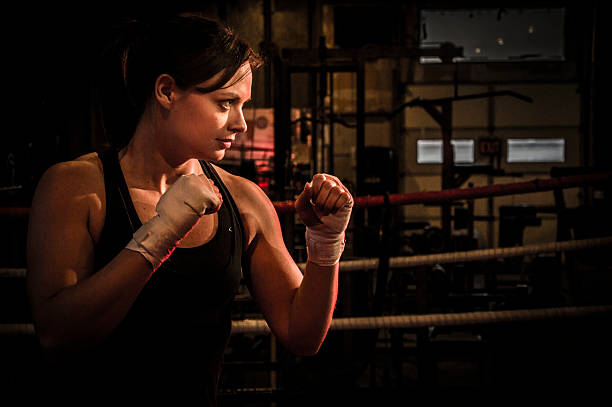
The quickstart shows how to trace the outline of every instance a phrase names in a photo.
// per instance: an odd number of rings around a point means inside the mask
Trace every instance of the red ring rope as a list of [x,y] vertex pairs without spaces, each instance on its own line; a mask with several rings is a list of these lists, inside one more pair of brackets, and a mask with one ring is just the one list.
[[[389,201],[391,205],[406,205],[449,202],[458,200],[479,198],[537,192],[548,191],[561,188],[570,188],[607,181],[611,180],[612,172],[594,174],[557,177],[549,179],[536,179],[532,181],[524,182],[500,184],[480,187],[452,189],[437,191],[429,191],[401,194],[395,194],[389,195]],[[355,198],[354,208],[362,208],[384,206],[384,196],[366,196]],[[289,213],[295,210],[293,201],[273,202],[278,213]]]
[[[609,181],[612,175],[611,171],[593,174],[558,177],[547,179],[536,179],[532,181],[524,182],[500,184],[480,187],[451,189],[438,191],[429,191],[401,194],[395,194],[389,195],[389,201],[391,205],[407,205],[449,202],[459,200],[480,198],[546,191],[563,188],[569,188]],[[364,196],[355,198],[354,208],[364,208],[380,206],[384,206],[384,196]],[[29,215],[29,207],[0,207],[0,216],[11,216],[20,217]],[[273,203],[278,214],[295,212],[294,201],[278,201]]]

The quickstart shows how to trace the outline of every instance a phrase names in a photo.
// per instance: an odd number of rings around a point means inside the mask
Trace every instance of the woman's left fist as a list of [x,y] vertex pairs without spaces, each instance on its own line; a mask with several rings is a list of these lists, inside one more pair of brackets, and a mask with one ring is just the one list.
[[298,197],[295,203],[295,207],[302,220],[306,226],[314,226],[318,224],[325,224],[331,215],[337,215],[332,218],[342,218],[342,222],[338,222],[340,219],[329,225],[332,229],[330,232],[335,233],[340,233],[344,231],[349,220],[353,204],[353,198],[348,190],[337,177],[327,174],[316,174],[311,181],[306,184],[303,191]]
[[348,225],[353,205],[353,198],[338,178],[327,174],[316,174],[311,182],[307,183],[303,191],[295,202],[295,208],[306,227],[306,242],[308,253],[308,261],[323,266],[331,266],[338,263],[345,246],[345,231]]

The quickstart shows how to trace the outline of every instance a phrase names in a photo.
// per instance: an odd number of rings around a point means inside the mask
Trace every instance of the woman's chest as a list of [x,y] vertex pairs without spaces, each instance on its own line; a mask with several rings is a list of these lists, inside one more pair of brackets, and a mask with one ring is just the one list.
[[[217,231],[219,222],[218,213],[203,216],[181,241],[178,247],[188,248],[200,246],[209,242],[215,235]],[[152,218],[157,215],[156,207],[160,194],[144,193],[138,190],[134,190],[130,189],[130,194],[133,205],[139,219],[143,224]]]

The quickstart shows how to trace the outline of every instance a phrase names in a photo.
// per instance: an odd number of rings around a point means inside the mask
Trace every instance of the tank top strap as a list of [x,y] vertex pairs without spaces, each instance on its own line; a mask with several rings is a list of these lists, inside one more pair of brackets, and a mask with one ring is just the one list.
[[134,232],[142,225],[135,209],[131,202],[129,191],[122,172],[118,158],[118,152],[114,150],[110,149],[99,153],[99,156],[103,165],[105,182],[106,194],[107,197],[111,196],[112,191],[117,192],[119,200],[128,218],[132,232]]
[[239,229],[234,232],[236,247],[234,255],[239,256],[241,265],[243,280],[252,294],[252,286],[250,270],[248,262],[248,256],[245,256],[243,252],[247,246],[247,243],[245,238],[244,227],[239,210],[231,194],[212,165],[206,161],[201,160],[200,163],[205,174],[214,181],[215,185],[219,188],[222,195],[229,205],[234,225]]

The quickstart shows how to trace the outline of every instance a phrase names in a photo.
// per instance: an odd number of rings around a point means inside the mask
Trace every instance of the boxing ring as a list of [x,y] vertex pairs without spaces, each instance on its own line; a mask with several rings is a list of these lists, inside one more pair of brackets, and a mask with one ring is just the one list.
[[[612,306],[583,306],[581,307],[560,307],[536,309],[440,314],[381,316],[345,318],[335,318],[332,322],[330,330],[350,330],[392,328],[413,328],[433,326],[454,326],[575,317],[599,314],[607,314],[612,312]],[[448,202],[466,199],[488,198],[493,197],[555,190],[582,186],[603,182],[611,182],[611,173],[595,174],[570,176],[480,187],[388,195],[388,197],[380,196],[355,197],[354,209],[360,209],[388,205],[410,205]],[[468,262],[507,258],[546,253],[556,253],[612,246],[612,235],[607,237],[545,243],[515,247],[505,247],[424,255],[392,257],[387,260],[389,268],[404,268],[440,264]],[[340,272],[371,270],[377,269],[380,265],[380,258],[340,261]],[[269,333],[269,329],[264,320],[233,321],[232,333]],[[278,214],[290,213],[294,210],[292,201],[274,202]],[[299,267],[304,271],[305,263],[298,263]]]
[[[375,360],[374,353],[385,350],[384,342],[377,348],[377,341],[391,338],[392,358],[396,367],[406,361],[405,337],[415,336],[416,340],[416,363],[425,378],[421,383],[425,389],[430,385],[432,374],[431,361],[435,359],[431,338],[437,332],[477,332],[475,341],[458,344],[474,350],[474,345],[487,349],[487,341],[480,338],[482,333],[488,337],[504,336],[505,329],[517,328],[516,332],[524,332],[528,342],[531,331],[538,332],[552,326],[579,326],[584,330],[578,335],[587,334],[590,326],[603,327],[612,314],[612,303],[589,305],[521,307],[506,309],[443,312],[419,309],[413,314],[394,314],[388,310],[383,310],[380,303],[365,311],[372,315],[359,316],[333,317],[330,327],[330,333],[337,342],[339,334],[341,345],[334,350],[348,354],[344,362],[361,371],[368,370],[364,366],[369,364],[371,387],[373,383]],[[339,266],[341,276],[353,273],[374,272],[387,276],[391,271],[428,274],[438,265],[485,263],[492,261],[520,259],[526,256],[550,255],[566,255],[605,248],[612,246],[612,235],[557,241],[510,247],[502,247],[393,257],[383,254],[376,258],[342,259]],[[403,205],[420,205],[450,203],[458,201],[549,191],[556,192],[568,188],[607,183],[612,180],[610,173],[569,176],[479,187],[378,196],[363,196],[355,198],[355,210],[377,207],[388,208]],[[246,319],[233,320],[231,332],[235,335],[271,335],[270,329],[264,319]],[[293,201],[274,202],[278,214],[293,214]],[[365,357],[367,361],[355,364],[352,358],[361,359]],[[381,295],[393,295],[384,286]],[[512,340],[508,339],[505,345],[513,346]],[[297,263],[304,272],[305,263]],[[377,278],[376,291],[381,281]],[[384,277],[382,283],[389,282]]]
[[[510,321],[584,316],[590,313],[611,313],[612,306],[586,306],[582,307],[567,307],[531,310],[496,311],[454,314],[422,315],[407,315],[333,319],[331,330],[367,329],[432,326],[436,325],[445,326],[482,323],[497,323]],[[589,185],[612,181],[612,173],[599,173],[595,174],[579,175],[478,187],[390,195],[386,197],[382,196],[355,197],[355,210],[386,205],[409,205],[439,203],[468,199],[473,199],[548,191]],[[538,244],[515,247],[505,247],[423,255],[392,257],[388,259],[390,268],[402,268],[451,263],[467,262],[550,253],[584,250],[612,246],[612,236]],[[236,334],[245,333],[270,333],[264,320],[234,320],[232,324],[232,332]],[[340,272],[378,269],[380,262],[377,258],[340,261]],[[0,334],[34,334],[34,328],[27,324],[1,324]],[[0,278],[25,278],[26,269],[17,268],[1,268]],[[28,215],[29,208],[0,208],[0,216],[22,217]],[[275,208],[279,214],[292,213],[294,210],[293,201],[273,202]],[[300,262],[298,266],[303,270],[306,264]]]
[[[354,332],[387,329],[418,331],[422,329],[437,327],[467,327],[531,321],[561,321],[591,318],[608,318],[612,313],[612,304],[541,307],[526,309],[513,309],[442,313],[437,312],[394,315],[377,315],[336,317],[331,321],[330,331]],[[382,260],[388,269],[407,269],[444,264],[477,262],[536,255],[546,253],[561,253],[593,250],[612,246],[612,236],[606,236],[511,247],[504,247],[395,257],[365,258],[340,261],[341,274],[379,269]],[[446,203],[455,201],[556,190],[612,182],[612,173],[594,174],[562,177],[479,187],[379,196],[355,197],[355,210],[384,206],[391,206]],[[232,320],[232,335],[270,335],[270,330],[265,320],[245,318]],[[0,323],[0,337],[35,337],[35,327],[30,323]],[[22,268],[1,268],[0,279],[20,280],[25,278],[26,270]],[[0,208],[0,216],[23,217],[28,216],[28,208]],[[293,201],[273,202],[278,214],[290,214],[294,212]],[[303,271],[305,263],[298,263]]]

